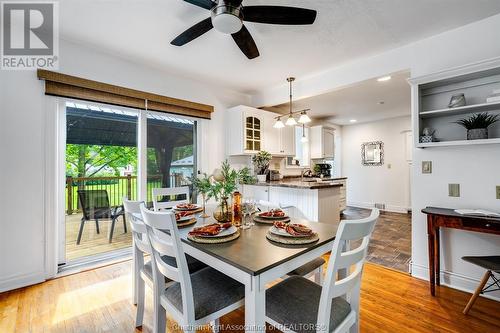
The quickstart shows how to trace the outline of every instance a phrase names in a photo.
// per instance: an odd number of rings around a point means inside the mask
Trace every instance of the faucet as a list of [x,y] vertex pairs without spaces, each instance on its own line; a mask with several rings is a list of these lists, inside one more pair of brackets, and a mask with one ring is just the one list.
[[304,180],[304,176],[306,173],[310,174],[311,172],[311,170],[307,168],[304,168],[301,173],[301,179],[302,183]]

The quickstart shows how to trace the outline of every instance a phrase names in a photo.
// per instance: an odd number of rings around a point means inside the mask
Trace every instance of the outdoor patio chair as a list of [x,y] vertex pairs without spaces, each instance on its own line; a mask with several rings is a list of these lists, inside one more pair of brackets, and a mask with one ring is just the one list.
[[111,208],[108,195],[107,190],[78,190],[78,197],[82,209],[83,215],[81,222],[77,239],[77,245],[79,245],[81,240],[82,235],[85,222],[88,221],[95,220],[97,233],[100,234],[99,225],[99,220],[111,220],[111,226],[108,235],[109,242],[111,244],[116,220],[121,216],[123,217],[123,223],[125,234],[127,231],[125,213],[122,205]]

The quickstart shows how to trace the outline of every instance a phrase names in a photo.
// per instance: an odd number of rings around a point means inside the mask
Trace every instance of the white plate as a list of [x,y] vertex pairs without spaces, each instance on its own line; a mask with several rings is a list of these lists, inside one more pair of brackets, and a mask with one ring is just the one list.
[[266,212],[260,212],[256,214],[259,218],[267,219],[272,220],[288,219],[288,215],[284,214],[286,215],[280,217],[270,216],[262,216],[260,215]]
[[238,230],[235,226],[231,226],[231,227],[223,231],[218,234],[213,236],[198,235],[195,237],[208,238],[217,238],[229,236],[237,232]]
[[172,208],[179,211],[188,211],[195,210],[201,208],[201,206],[196,204],[193,204],[196,206],[193,208],[188,209],[184,208],[178,208],[178,206],[177,205]]
[[285,231],[285,230],[278,228],[277,229],[274,225],[270,228],[270,232],[276,235],[280,236],[297,238],[308,237],[312,235],[292,235]]
[[177,222],[181,222],[193,219],[194,218],[196,218],[195,214],[191,214],[186,216],[185,216],[178,219]]

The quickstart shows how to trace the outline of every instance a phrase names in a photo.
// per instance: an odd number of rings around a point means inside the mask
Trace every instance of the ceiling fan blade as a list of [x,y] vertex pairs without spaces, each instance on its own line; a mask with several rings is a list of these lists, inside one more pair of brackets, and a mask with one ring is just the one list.
[[316,18],[317,12],[314,10],[301,8],[280,6],[245,6],[243,9],[243,20],[251,22],[271,24],[292,25],[306,25],[313,24]]
[[213,1],[209,0],[184,0],[184,1],[199,7],[210,10],[211,8],[215,6],[215,4]]
[[242,52],[246,55],[248,59],[253,59],[259,56],[259,52],[255,43],[255,42],[250,33],[244,25],[239,31],[231,35]]
[[207,32],[213,28],[212,22],[210,17],[196,24],[182,33],[173,40],[172,39],[171,44],[177,46],[181,46],[197,38]]

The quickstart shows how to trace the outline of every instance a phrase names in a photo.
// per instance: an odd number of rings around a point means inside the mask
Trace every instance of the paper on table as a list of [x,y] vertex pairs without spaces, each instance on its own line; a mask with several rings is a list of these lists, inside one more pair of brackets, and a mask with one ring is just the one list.
[[462,215],[473,215],[489,217],[500,217],[500,214],[491,211],[476,209],[455,209],[455,212]]

